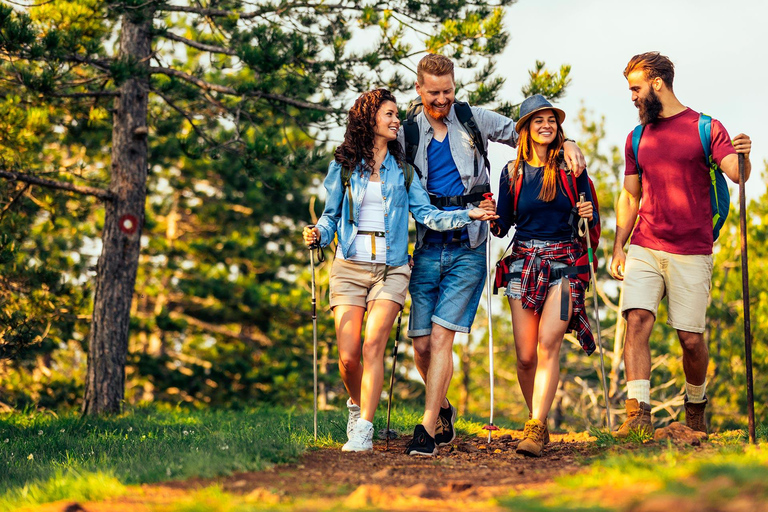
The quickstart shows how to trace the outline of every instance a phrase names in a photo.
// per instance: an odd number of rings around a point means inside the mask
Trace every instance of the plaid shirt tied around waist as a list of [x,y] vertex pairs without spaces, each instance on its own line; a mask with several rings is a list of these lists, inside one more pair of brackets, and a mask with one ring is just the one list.
[[[533,309],[535,314],[540,314],[543,308],[548,291],[551,272],[551,261],[555,261],[572,266],[584,252],[583,246],[577,241],[565,241],[552,244],[544,248],[538,247],[522,247],[516,239],[511,248],[512,261],[523,259],[523,266],[521,274],[521,282],[522,308],[527,309]],[[585,283],[573,276],[562,276],[569,281],[573,309],[567,331],[576,331],[577,338],[584,351],[589,355],[594,352],[596,347],[585,306],[585,296],[586,288]]]

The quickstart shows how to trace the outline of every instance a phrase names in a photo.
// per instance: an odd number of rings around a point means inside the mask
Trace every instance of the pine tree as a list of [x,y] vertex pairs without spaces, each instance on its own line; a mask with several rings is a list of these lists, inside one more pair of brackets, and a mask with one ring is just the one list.
[[[412,57],[425,50],[409,41],[421,38],[424,48],[454,57],[462,67],[476,69],[475,77],[463,85],[473,103],[491,102],[503,82],[493,75],[493,58],[506,46],[507,38],[502,26],[503,7],[513,1],[479,2],[452,0],[424,3],[407,0],[378,3],[352,1],[324,2],[210,0],[206,3],[153,0],[58,0],[22,9],[0,6],[0,70],[5,98],[16,94],[23,108],[47,109],[56,114],[47,137],[74,144],[88,135],[82,125],[111,126],[111,133],[101,140],[100,149],[111,152],[106,167],[90,146],[91,161],[86,164],[91,174],[109,182],[107,187],[84,185],[80,176],[70,173],[51,179],[40,174],[61,169],[55,162],[47,167],[28,159],[3,158],[0,175],[8,180],[92,196],[105,203],[100,252],[95,278],[84,407],[85,413],[119,412],[123,399],[132,305],[147,219],[148,170],[168,157],[156,140],[173,138],[168,126],[181,126],[175,146],[190,158],[215,158],[226,153],[246,176],[280,187],[282,176],[295,176],[298,170],[317,168],[328,127],[338,125],[351,98],[374,85],[403,90],[412,86],[403,78]],[[318,143],[294,147],[291,134],[300,132]]]

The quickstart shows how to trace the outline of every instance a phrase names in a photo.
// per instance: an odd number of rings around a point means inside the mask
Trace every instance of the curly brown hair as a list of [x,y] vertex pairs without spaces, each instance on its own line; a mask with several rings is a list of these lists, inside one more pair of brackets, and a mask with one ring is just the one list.
[[[357,99],[348,114],[347,128],[344,137],[344,141],[336,150],[334,154],[335,160],[345,168],[353,172],[364,162],[364,170],[370,172],[373,167],[374,128],[376,121],[376,114],[384,102],[389,101],[396,103],[394,95],[386,89],[376,89],[364,93]],[[404,160],[403,151],[397,139],[387,143],[389,152],[401,167]]]

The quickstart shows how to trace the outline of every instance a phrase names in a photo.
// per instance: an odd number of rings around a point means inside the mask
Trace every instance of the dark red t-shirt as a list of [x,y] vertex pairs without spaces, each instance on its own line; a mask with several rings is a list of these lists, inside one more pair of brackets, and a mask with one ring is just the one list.
[[[669,118],[661,118],[645,127],[638,150],[638,159],[643,170],[642,179],[642,199],[639,211],[639,219],[631,238],[632,244],[676,254],[711,254],[713,244],[709,170],[705,157],[698,130],[698,113],[688,108],[682,112]],[[721,123],[713,119],[711,127],[712,142],[711,152],[718,165],[724,157],[735,152],[727,132]],[[632,146],[631,131],[625,145],[625,175],[638,174]]]

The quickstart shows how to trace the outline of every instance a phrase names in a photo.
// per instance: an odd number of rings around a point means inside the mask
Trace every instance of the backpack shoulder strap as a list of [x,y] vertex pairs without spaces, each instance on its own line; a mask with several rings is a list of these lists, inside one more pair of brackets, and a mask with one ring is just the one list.
[[414,174],[414,166],[406,162],[403,165],[403,172],[406,190],[408,193],[412,182],[413,182]]
[[514,177],[514,169],[516,160],[512,160],[508,162],[506,167],[509,181],[514,180],[516,181],[510,183],[510,191],[512,195],[513,213],[513,217],[516,223],[517,218],[518,204],[523,181],[522,176],[522,167],[521,170],[521,175]]
[[638,156],[639,146],[643,131],[644,127],[643,125],[637,125],[634,129],[632,135],[632,147],[639,178],[641,179],[642,171],[638,160]]
[[[490,162],[487,155],[487,149],[483,140],[482,134],[474,118],[470,105],[466,102],[455,101],[454,104],[454,109],[458,120],[467,131],[475,147],[483,156],[486,169],[490,177]],[[477,166],[475,170],[477,173]]]
[[578,189],[574,172],[569,171],[562,162],[559,166],[560,177],[563,187],[570,201],[572,206],[575,206],[578,201]]
[[354,203],[350,185],[351,178],[352,174],[352,170],[342,165],[341,173],[342,191],[342,196],[340,208],[343,206],[344,194],[347,193],[349,201],[349,220],[348,218],[350,224],[354,223],[353,215]]
[[698,126],[699,134],[707,163],[709,164],[711,159],[711,122],[712,120],[711,116],[702,113],[699,115]]
[[406,161],[412,165],[414,165],[416,153],[418,148],[420,135],[418,124],[415,117],[420,113],[423,107],[420,96],[410,103],[407,110],[406,119],[403,125],[405,143]]

